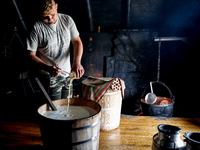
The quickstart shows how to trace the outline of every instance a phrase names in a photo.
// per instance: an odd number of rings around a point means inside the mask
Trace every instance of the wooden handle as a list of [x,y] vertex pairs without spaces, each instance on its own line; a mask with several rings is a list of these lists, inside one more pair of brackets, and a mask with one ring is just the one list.
[[52,102],[51,98],[49,96],[41,83],[38,78],[35,78],[35,79],[42,91],[46,97],[48,101],[47,101],[53,111],[56,111],[57,110],[55,106]]

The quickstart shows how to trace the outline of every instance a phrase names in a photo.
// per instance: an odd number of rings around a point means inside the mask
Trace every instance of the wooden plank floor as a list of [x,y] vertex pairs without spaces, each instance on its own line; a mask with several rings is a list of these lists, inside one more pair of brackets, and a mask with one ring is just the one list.
[[[191,132],[193,131],[200,132],[200,119],[194,118],[161,118],[157,117],[139,116],[133,117],[135,116],[121,115],[120,126],[116,129],[112,131],[104,132],[100,131],[99,150],[130,150],[128,149],[135,150],[151,150],[153,134],[154,136],[158,132],[156,127],[160,124],[168,124],[177,126],[181,128],[182,130],[181,134],[181,138],[184,139],[183,134],[186,132]],[[19,150],[17,149],[24,150],[43,150],[41,136],[38,124],[29,122],[20,121],[16,122],[10,121],[0,121],[0,149],[10,149]]]
[[0,149],[3,150],[11,150],[9,149],[18,150],[43,150],[43,146],[40,132],[39,125],[35,123],[25,122],[19,122],[5,121],[1,121],[0,124]]

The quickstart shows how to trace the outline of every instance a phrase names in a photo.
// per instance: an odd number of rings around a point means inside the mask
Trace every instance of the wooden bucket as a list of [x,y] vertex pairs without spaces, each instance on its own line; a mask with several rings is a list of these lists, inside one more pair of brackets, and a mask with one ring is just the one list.
[[108,89],[104,96],[102,98],[100,102],[99,103],[101,106],[102,107],[101,112],[101,121],[100,130],[103,131],[108,131],[116,129],[120,124],[121,106],[122,102],[122,98],[121,91],[114,91],[110,89]]
[[[99,146],[99,136],[100,126],[101,110],[101,106],[96,102],[95,101],[76,98],[72,98],[71,100],[70,98],[70,105],[79,106],[87,106],[92,108],[96,110],[98,112],[92,116],[85,118],[78,119],[72,120],[58,120],[47,118],[41,115],[42,112],[50,109],[50,107],[46,104],[45,104],[38,108],[39,124],[41,133],[44,147],[48,149],[67,149],[78,150],[83,149],[94,150],[98,150]],[[67,105],[69,100],[65,99],[60,99],[62,100],[57,100],[53,101],[53,102],[55,106],[60,105]]]

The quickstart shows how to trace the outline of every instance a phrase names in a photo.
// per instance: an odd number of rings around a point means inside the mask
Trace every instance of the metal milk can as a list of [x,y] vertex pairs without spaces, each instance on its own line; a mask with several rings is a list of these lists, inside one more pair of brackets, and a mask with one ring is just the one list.
[[153,136],[153,139],[152,150],[183,150],[185,149],[185,145],[184,141],[180,138],[181,128],[175,126],[164,124],[160,124],[162,125],[158,125],[158,133]]
[[182,135],[186,138],[185,142],[186,140],[186,149],[184,150],[200,150],[200,132],[186,132],[185,135]]

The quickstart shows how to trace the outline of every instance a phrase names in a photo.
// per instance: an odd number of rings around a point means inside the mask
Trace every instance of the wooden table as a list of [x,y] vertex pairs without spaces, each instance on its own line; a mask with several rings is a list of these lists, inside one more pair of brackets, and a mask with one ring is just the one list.
[[[99,150],[130,150],[128,149],[135,150],[151,150],[152,142],[153,135],[154,135],[158,132],[157,127],[160,124],[168,124],[177,126],[181,128],[182,130],[181,134],[181,138],[184,139],[183,134],[186,132],[191,132],[193,131],[200,132],[200,119],[196,118],[169,118],[155,117],[141,116],[137,116],[121,115],[120,126],[116,129],[112,131],[106,132],[100,132]],[[0,121],[0,149],[4,150],[5,149],[11,149],[30,150],[34,149],[41,150],[43,149],[41,136],[39,126],[37,123],[26,122],[22,121],[15,122],[11,121]]]

